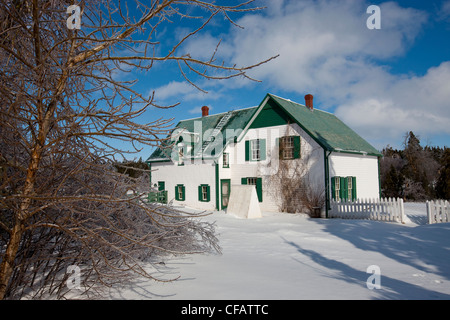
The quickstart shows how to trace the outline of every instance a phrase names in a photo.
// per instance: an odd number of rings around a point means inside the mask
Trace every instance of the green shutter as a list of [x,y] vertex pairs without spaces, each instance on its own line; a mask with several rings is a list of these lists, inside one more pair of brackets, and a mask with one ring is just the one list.
[[333,177],[331,180],[331,186],[332,198],[335,202],[337,200],[336,198],[335,185],[336,177]]
[[245,141],[245,161],[249,161],[250,159],[250,141],[246,140],[248,141]]
[[241,178],[241,185],[247,185],[247,178]]
[[259,139],[260,151],[260,159],[261,161],[266,160],[266,140],[264,139]]
[[158,191],[164,191],[165,189],[165,182],[163,181],[158,181]]
[[340,189],[339,194],[340,200],[344,200],[346,199],[345,194],[345,183],[346,179],[343,177],[339,177],[340,181]]
[[300,136],[295,136],[293,137],[294,145],[294,159],[299,159],[301,156],[301,147]]
[[346,202],[349,198],[348,189],[348,177],[341,177],[341,183],[342,197]]
[[261,202],[263,201],[262,184],[262,178],[257,178],[256,181],[256,189],[259,202]]
[[178,185],[176,185],[175,188],[175,200],[180,201],[178,194]]
[[351,177],[352,179],[352,200],[355,201],[357,200],[356,182],[356,177]]
[[205,186],[207,187],[207,200],[205,201],[209,202],[210,200],[210,186],[209,185]]
[[199,186],[198,187],[198,201],[202,202],[203,201],[202,196],[202,185],[201,185]]
[[182,185],[182,201],[185,201],[185,187],[186,186]]

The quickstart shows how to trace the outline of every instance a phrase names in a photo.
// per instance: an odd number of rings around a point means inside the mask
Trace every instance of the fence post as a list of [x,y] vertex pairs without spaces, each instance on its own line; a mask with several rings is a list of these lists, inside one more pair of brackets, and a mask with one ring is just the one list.
[[402,198],[399,198],[398,201],[399,201],[400,209],[400,213],[401,223],[406,223],[406,217],[404,209],[404,202]]
[[446,222],[450,222],[450,210],[449,203],[446,199],[444,204],[445,208],[445,212]]
[[428,199],[426,202],[426,208],[427,214],[428,224],[432,224],[431,214],[430,209],[430,202]]

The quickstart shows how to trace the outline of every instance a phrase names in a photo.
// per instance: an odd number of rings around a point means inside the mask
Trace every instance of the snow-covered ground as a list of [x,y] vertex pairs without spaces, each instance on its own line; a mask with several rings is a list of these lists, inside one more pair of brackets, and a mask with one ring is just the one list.
[[[296,215],[277,213],[264,213],[262,218],[250,220],[241,219],[218,211],[204,219],[216,222],[223,254],[193,255],[169,259],[154,272],[155,276],[165,279],[180,278],[170,283],[160,283],[144,279],[138,279],[132,283],[111,289],[109,299],[125,299],[232,300],[347,299],[450,299],[450,223],[426,225],[425,204],[405,204],[405,211],[411,221],[406,224],[360,220],[312,219],[305,215]],[[367,267],[376,265],[380,268],[380,289],[368,290],[366,282],[373,274],[367,272]],[[372,277],[370,283],[376,284]]]

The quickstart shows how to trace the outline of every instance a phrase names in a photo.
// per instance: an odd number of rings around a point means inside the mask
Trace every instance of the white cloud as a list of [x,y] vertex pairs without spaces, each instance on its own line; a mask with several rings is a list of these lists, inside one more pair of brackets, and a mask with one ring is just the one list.
[[450,134],[450,110],[449,106],[450,96],[450,62],[444,62],[440,66],[429,69],[426,75],[419,77],[398,77],[372,89],[372,94],[360,94],[346,104],[341,104],[335,111],[336,115],[353,128],[367,137],[383,142],[388,138],[399,138],[406,132],[411,130],[420,134]]
[[446,19],[450,18],[450,0],[448,0],[443,2],[440,10],[438,14],[439,18],[442,19]]
[[[422,31],[429,18],[427,13],[413,8],[403,8],[393,1],[380,4],[382,30],[369,30],[366,26],[368,2],[353,0],[320,0],[288,1],[269,1],[268,8],[264,13],[248,14],[237,22],[246,28],[239,31],[236,27],[222,43],[225,49],[221,53],[223,57],[239,65],[249,65],[280,53],[278,59],[251,71],[251,76],[265,81],[271,88],[303,94],[310,93],[320,97],[321,107],[336,106],[336,115],[366,138],[388,141],[403,135],[408,130],[420,133],[450,133],[447,125],[450,121],[450,109],[448,103],[450,99],[450,61],[430,69],[424,76],[392,74],[387,66],[392,59],[401,59],[408,51]],[[215,43],[209,34],[205,39],[198,38],[189,44],[193,47]],[[450,8],[450,1],[446,1],[442,9]]]
[[[171,82],[158,88],[154,89],[156,93],[156,97],[157,101],[174,101],[178,102],[183,101],[189,101],[196,100],[200,101],[208,99],[217,99],[220,97],[220,93],[214,92],[203,92],[198,89],[192,85],[185,81],[182,82],[178,81],[171,81]],[[204,83],[200,84],[200,88],[204,89],[202,86]]]

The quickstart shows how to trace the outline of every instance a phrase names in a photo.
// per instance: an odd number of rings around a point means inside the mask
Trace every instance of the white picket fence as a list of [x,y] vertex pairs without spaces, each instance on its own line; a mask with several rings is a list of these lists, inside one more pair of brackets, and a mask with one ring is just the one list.
[[431,200],[433,201],[428,201],[426,202],[428,222],[430,224],[439,223],[450,222],[450,206],[449,201],[445,200]]
[[329,212],[329,218],[356,219],[363,219],[383,221],[392,221],[404,223],[406,222],[406,218],[404,208],[403,199],[387,198],[382,198],[380,199],[358,199],[355,201],[331,201],[331,209]]

